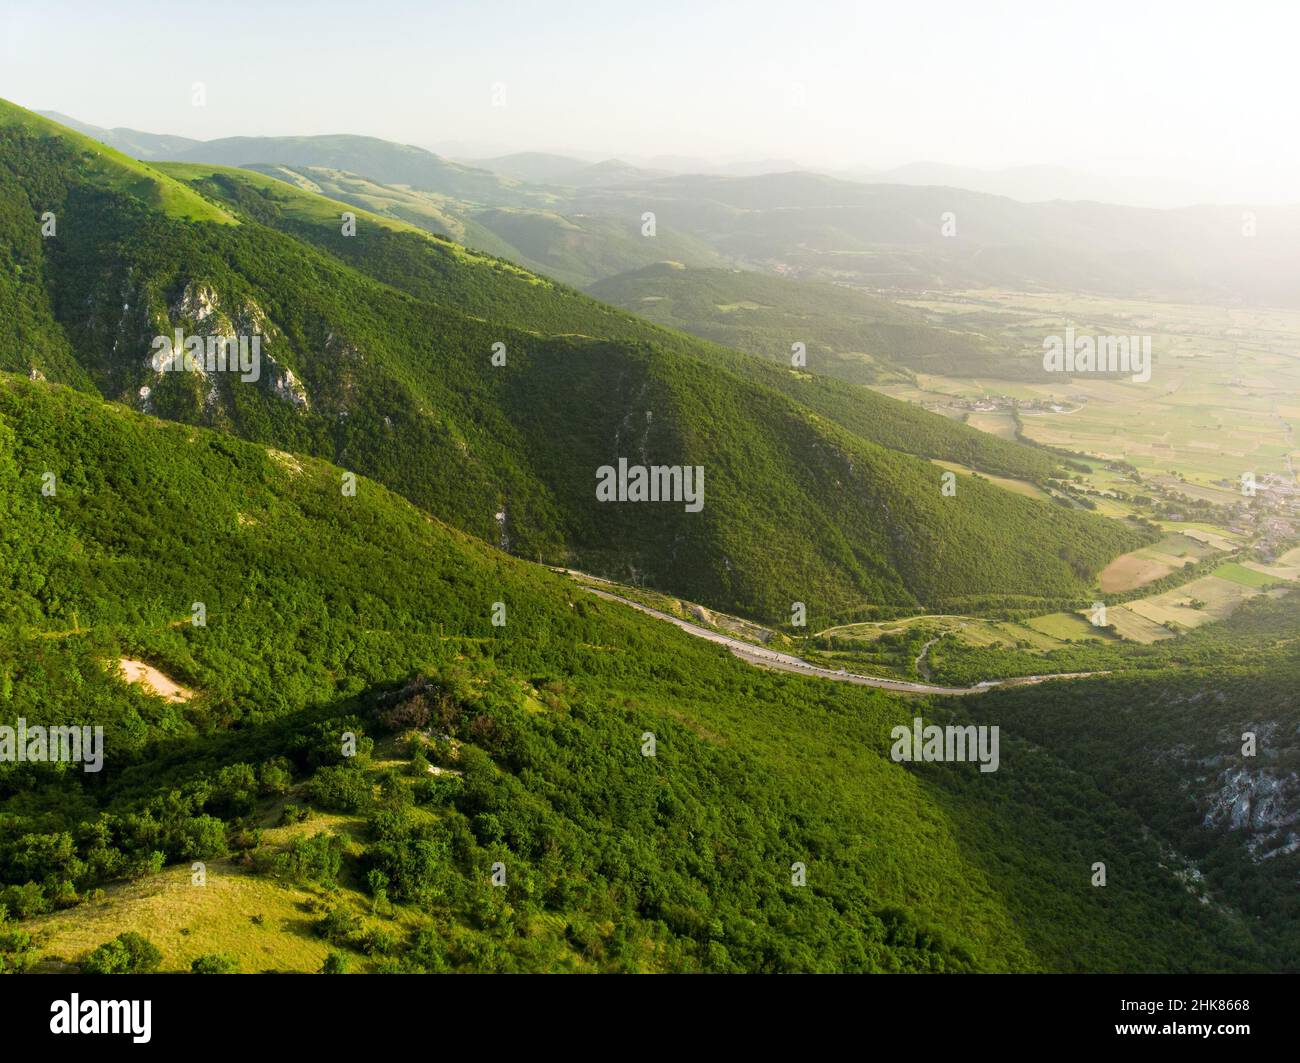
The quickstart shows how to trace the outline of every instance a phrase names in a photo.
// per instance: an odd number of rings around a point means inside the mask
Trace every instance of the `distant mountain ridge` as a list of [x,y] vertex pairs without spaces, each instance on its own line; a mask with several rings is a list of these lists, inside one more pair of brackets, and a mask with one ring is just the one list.
[[527,183],[579,187],[614,185],[669,176],[671,171],[638,167],[614,158],[593,162],[571,157],[542,153],[528,152],[483,159],[469,160],[467,164]]
[[[1067,289],[1118,297],[1300,307],[1300,207],[1204,206],[1162,211],[1087,201],[1024,202],[1002,195],[927,184],[865,183],[801,171],[744,176],[701,174],[661,176],[651,170],[595,165],[567,173],[579,185],[539,184],[449,161],[423,149],[357,135],[312,137],[237,137],[195,144],[177,141],[171,159],[234,166],[267,165],[328,168],[434,199],[434,212],[449,216],[468,233],[471,224],[490,234],[483,247],[581,287],[668,258],[693,266],[732,266],[817,280],[843,280],[865,289],[914,292],[937,288],[1009,287],[1019,290]],[[156,160],[166,138],[147,139],[132,131],[102,131],[110,145],[134,146]],[[564,157],[541,155],[524,159],[549,180],[566,175]],[[653,239],[642,232],[647,214],[655,216]],[[649,239],[674,244],[653,251]],[[912,167],[908,179],[929,178]],[[1032,167],[1019,178],[1037,180]]]
[[1221,200],[1221,191],[1213,186],[1162,178],[1105,177],[1060,166],[1017,166],[993,169],[983,169],[924,161],[881,170],[848,170],[835,172],[848,179],[866,183],[953,187],[1005,197],[1028,203],[1058,200],[1096,202],[1122,206],[1162,209],[1189,207]]

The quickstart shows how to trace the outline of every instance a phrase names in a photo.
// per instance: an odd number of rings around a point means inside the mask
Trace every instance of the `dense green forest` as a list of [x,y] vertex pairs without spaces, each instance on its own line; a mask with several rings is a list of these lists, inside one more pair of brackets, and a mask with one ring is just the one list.
[[[641,342],[708,361],[791,396],[802,405],[869,441],[921,457],[955,460],[987,472],[1041,482],[1060,469],[1060,460],[1042,448],[1018,445],[828,376],[815,357],[804,372],[740,354],[737,349],[691,338],[585,296],[560,284],[547,282],[487,256],[458,254],[450,241],[434,241],[380,216],[359,227],[355,238],[340,239],[338,217],[347,204],[336,204],[246,171],[187,164],[162,164],[159,168],[250,217],[343,258],[358,271],[424,300],[455,310],[461,308],[519,328]],[[924,328],[913,342],[919,344],[936,333],[952,343],[942,331]],[[890,320],[911,321],[911,315],[895,307]],[[760,353],[744,346],[746,354]]]
[[[515,554],[670,590],[705,604],[770,621],[785,620],[798,600],[818,625],[858,615],[865,605],[912,609],[1000,594],[1052,600],[1082,596],[1105,562],[1145,541],[1151,533],[965,479],[956,498],[941,495],[941,473],[924,458],[942,456],[1043,479],[1055,459],[839,382],[806,378],[647,323],[518,267],[388,220],[361,215],[355,236],[343,236],[338,205],[257,174],[189,165],[158,172],[95,154],[52,124],[7,105],[1,111],[0,195],[12,264],[0,280],[0,299],[21,314],[22,328],[0,346],[0,366],[82,387],[159,416],[220,429],[285,450],[316,455],[381,481],[436,516]],[[227,373],[158,373],[149,362],[152,338],[179,327],[188,335],[261,335],[262,377],[250,385]],[[679,504],[598,503],[595,470],[620,458],[649,465],[702,466],[706,474],[704,510],[689,513]],[[49,211],[58,221],[57,236],[41,236],[39,219]]]
[[[1111,674],[956,699],[918,698],[758,669],[673,627],[597,597],[534,562],[571,564],[754,618],[788,623],[792,601],[806,602],[809,626],[952,604],[1004,613],[1078,601],[1107,560],[1152,538],[1152,531],[1018,496],[973,476],[945,496],[934,457],[1042,484],[1061,471],[1056,454],[990,437],[834,378],[790,369],[641,319],[503,259],[362,210],[354,237],[341,234],[342,205],[265,176],[201,163],[152,168],[0,103],[0,720],[0,725],[103,727],[103,769],[0,758],[0,970],[365,971],[1252,971],[1296,966],[1294,801],[1297,655],[1295,598],[1246,604],[1230,621],[1145,650],[1102,648],[1087,663]],[[594,503],[594,469],[620,458],[706,468],[705,509]],[[261,379],[154,370],[149,341],[176,328],[200,336],[258,333],[264,341]],[[890,730],[915,719],[1001,728],[1000,767],[893,761]],[[936,676],[977,678],[981,654],[939,642],[929,649]],[[219,940],[189,938],[198,888],[229,909]],[[119,661],[151,666],[182,692],[168,698],[126,678]],[[1240,752],[1243,732],[1259,736],[1258,761]],[[922,629],[890,650],[911,655]]]
[[[560,577],[466,537],[367,479],[345,494],[342,469],[199,428],[159,421],[68,389],[7,376],[0,387],[0,531],[0,700],[5,719],[103,725],[105,770],[91,775],[72,765],[0,764],[0,944],[9,967],[42,963],[41,929],[54,911],[74,915],[106,889],[196,860],[313,891],[318,915],[302,932],[331,943],[336,970],[1113,970],[1252,969],[1278,963],[1277,943],[1257,931],[1249,911],[1202,905],[1162,861],[1159,844],[1122,800],[1005,725],[1000,771],[983,775],[971,764],[902,765],[889,760],[889,728],[918,714],[942,720],[969,709],[757,670],[669,626],[590,597]],[[170,704],[118,679],[110,663],[119,656],[144,658],[198,694]],[[147,944],[127,939],[84,960],[95,970],[155,963]],[[280,847],[263,840],[267,826],[305,816],[306,834]],[[229,969],[229,959],[201,953],[167,961],[184,969]],[[312,817],[344,817],[360,839],[355,851]],[[1090,863],[1103,858],[1111,871],[1107,889],[1090,886]],[[205,603],[206,625],[190,623],[194,602]],[[505,604],[505,625],[492,625],[493,603]],[[401,914],[400,934],[375,912]],[[805,865],[806,885],[792,883],[793,864]],[[355,756],[345,756],[344,733],[356,735]]]

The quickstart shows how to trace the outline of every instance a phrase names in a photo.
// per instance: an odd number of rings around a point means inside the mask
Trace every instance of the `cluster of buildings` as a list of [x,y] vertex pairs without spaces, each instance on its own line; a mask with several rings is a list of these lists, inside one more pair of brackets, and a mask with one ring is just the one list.
[[1076,409],[1077,405],[1054,399],[1019,399],[1005,395],[986,395],[975,398],[954,398],[937,405],[943,405],[956,410],[987,413],[1014,410],[1031,413],[1061,413]]

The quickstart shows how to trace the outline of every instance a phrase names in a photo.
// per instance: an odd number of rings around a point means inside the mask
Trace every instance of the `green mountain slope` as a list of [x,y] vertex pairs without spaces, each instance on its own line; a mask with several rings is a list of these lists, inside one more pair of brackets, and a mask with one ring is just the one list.
[[678,328],[719,343],[789,365],[793,343],[804,343],[808,370],[865,385],[896,377],[900,368],[919,372],[973,376],[999,375],[1011,360],[983,345],[980,337],[930,326],[919,313],[858,291],[834,285],[796,281],[750,271],[685,269],[679,263],[661,262],[643,269],[609,278],[590,287],[591,295],[672,328]]
[[65,180],[72,177],[75,184],[125,194],[172,218],[188,221],[236,224],[232,216],[166,175],[82,134],[67,129],[0,99],[0,128],[10,135],[40,139],[45,148],[56,153]]
[[[165,969],[185,969],[203,951],[234,954],[249,968],[303,969],[304,957],[335,949],[357,970],[1102,970],[1253,969],[1265,957],[1242,918],[1198,903],[1167,868],[1136,818],[1045,754],[1006,734],[999,772],[983,775],[971,764],[905,766],[888,759],[890,727],[945,708],[857,688],[758,671],[670,626],[587,596],[559,577],[469,539],[367,479],[345,494],[342,469],[199,428],[158,421],[70,390],[5,375],[0,387],[0,718],[38,724],[96,724],[106,731],[101,773],[66,764],[0,763],[0,899],[9,919],[0,941],[5,966],[76,964],[95,939],[133,928],[162,943]],[[194,692],[185,703],[168,702],[114,676],[118,657],[144,660]],[[1109,890],[1090,887],[1088,861],[1118,838]],[[206,886],[166,887],[198,860],[206,866]],[[794,863],[806,867],[806,886],[791,883]],[[190,623],[196,601],[206,607],[205,625]],[[505,625],[493,626],[493,602],[503,602]]]
[[81,133],[99,142],[110,146],[134,159],[146,162],[170,158],[201,143],[193,138],[172,135],[151,133],[124,127],[108,129],[79,121],[69,116],[53,111],[40,110],[35,113],[52,121]]
[[[477,205],[447,194],[382,183],[354,173],[317,166],[290,166],[250,163],[244,167],[294,185],[416,226],[487,253],[503,257],[565,283],[580,286],[621,271],[654,262],[667,254],[699,266],[720,265],[725,261],[702,239],[671,232],[652,240],[642,236],[640,215],[611,218],[589,216],[567,217],[558,211],[561,195],[538,189],[527,205]],[[161,168],[177,173],[174,165],[160,164]]]
[[290,166],[316,166],[361,174],[385,184],[404,186],[470,201],[491,203],[528,202],[532,196],[520,182],[487,171],[455,163],[415,146],[398,144],[372,137],[345,134],[308,137],[234,137],[201,142],[165,156],[170,161],[239,166],[254,163]]
[[549,331],[638,341],[701,358],[786,393],[815,412],[871,442],[923,457],[956,460],[991,473],[1040,481],[1052,473],[1057,461],[1044,451],[999,439],[913,407],[813,373],[795,372],[714,344],[695,341],[557,285],[542,283],[501,262],[485,261],[440,241],[421,240],[407,227],[380,214],[348,240],[339,240],[339,213],[345,206],[285,188],[281,182],[268,182],[241,170],[164,163],[161,168],[212,197],[338,257],[366,275],[424,300],[535,331]]
[[[342,235],[338,205],[258,174],[179,165],[155,180],[239,225],[195,223],[70,166],[72,150],[56,126],[6,126],[1,185],[16,227],[36,224],[33,187],[61,219],[58,237],[41,241],[29,270],[47,301],[27,300],[47,347],[73,352],[80,371],[102,395],[166,417],[220,428],[286,450],[315,454],[380,480],[448,522],[521,555],[650,584],[722,608],[772,620],[785,620],[798,600],[818,625],[869,612],[968,602],[1079,599],[1108,559],[1141,543],[1143,532],[1013,495],[983,481],[963,482],[957,498],[941,496],[939,470],[906,450],[934,446],[862,435],[747,372],[724,366],[726,359],[520,268],[389,220],[359,216],[356,237]],[[698,513],[677,502],[599,502],[595,490],[600,467],[628,464],[704,467],[706,500]],[[262,358],[255,381],[229,372],[160,372],[151,362],[154,340],[180,329],[188,336],[260,336]],[[6,364],[23,371],[25,352],[11,345]],[[491,362],[498,343],[508,352],[504,367]]]

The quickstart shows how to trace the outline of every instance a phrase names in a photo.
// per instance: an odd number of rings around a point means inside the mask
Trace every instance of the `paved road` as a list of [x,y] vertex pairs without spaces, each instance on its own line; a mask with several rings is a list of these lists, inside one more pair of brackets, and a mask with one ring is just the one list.
[[817,666],[792,655],[770,650],[731,637],[605,591],[579,584],[587,593],[631,607],[653,617],[670,622],[694,636],[725,646],[736,656],[750,663],[789,672],[901,692],[957,696],[981,693],[999,686],[1029,685],[1055,679],[1073,679],[1108,674],[1104,672],[1088,672],[1020,677],[1002,680],[984,681],[971,687],[959,688],[862,675]]

